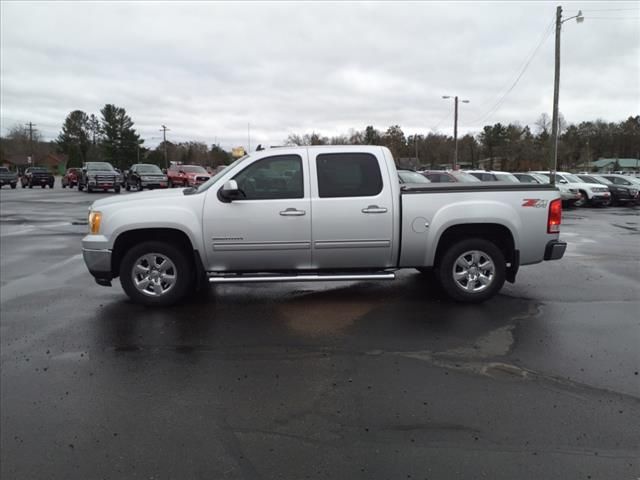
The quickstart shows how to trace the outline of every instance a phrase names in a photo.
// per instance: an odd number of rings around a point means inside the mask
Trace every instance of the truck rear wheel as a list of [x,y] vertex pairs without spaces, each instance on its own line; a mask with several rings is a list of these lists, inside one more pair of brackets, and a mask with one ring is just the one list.
[[124,256],[120,266],[120,280],[123,288],[129,297],[136,302],[150,306],[167,306],[177,303],[185,297],[193,285],[195,268],[185,252],[172,244],[164,242],[150,241],[133,246]]
[[506,267],[504,256],[500,249],[493,242],[479,238],[473,238],[459,241],[447,249],[438,264],[437,275],[440,283],[449,297],[459,302],[470,303],[478,303],[486,300],[497,294],[504,284]]

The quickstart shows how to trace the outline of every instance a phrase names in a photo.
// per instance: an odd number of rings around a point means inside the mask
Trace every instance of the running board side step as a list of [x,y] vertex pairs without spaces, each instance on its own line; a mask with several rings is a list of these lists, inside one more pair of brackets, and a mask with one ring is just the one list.
[[245,274],[208,274],[208,279],[210,283],[249,283],[272,282],[295,282],[318,281],[348,281],[371,280],[395,280],[395,273],[391,272],[379,272],[381,273],[363,274],[309,274],[289,275],[265,274],[261,275]]

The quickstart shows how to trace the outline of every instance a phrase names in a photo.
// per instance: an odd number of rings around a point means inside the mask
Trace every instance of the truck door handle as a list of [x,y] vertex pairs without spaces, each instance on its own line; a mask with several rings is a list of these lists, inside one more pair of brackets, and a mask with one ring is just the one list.
[[303,210],[298,210],[294,208],[288,208],[285,210],[278,213],[282,216],[304,216],[307,212]]
[[387,212],[387,208],[376,206],[378,205],[371,205],[367,207],[362,209],[362,213],[368,214],[373,213],[385,213]]

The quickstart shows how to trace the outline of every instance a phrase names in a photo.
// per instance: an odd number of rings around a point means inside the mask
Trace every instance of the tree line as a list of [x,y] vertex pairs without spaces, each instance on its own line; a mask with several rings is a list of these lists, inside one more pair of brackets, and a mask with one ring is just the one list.
[[[551,121],[548,115],[542,114],[532,127],[516,123],[487,125],[477,135],[467,134],[458,139],[458,164],[478,168],[493,168],[498,163],[503,170],[520,171],[548,169],[551,152]],[[606,122],[602,120],[589,121],[568,125],[561,117],[558,142],[558,170],[576,170],[588,168],[589,163],[600,158],[640,158],[640,114],[619,122]],[[339,145],[343,144],[362,145],[382,145],[388,147],[396,159],[406,158],[415,159],[418,165],[427,168],[440,168],[452,165],[454,146],[453,136],[437,133],[406,135],[398,124],[381,131],[369,125],[363,130],[351,130],[346,134],[329,137],[317,132],[302,134],[290,134],[284,142],[288,145]]]
[[[97,115],[75,110],[69,113],[63,122],[60,133],[54,142],[44,142],[37,130],[33,132],[33,141],[29,142],[29,132],[24,125],[14,125],[5,138],[0,139],[0,161],[12,154],[28,155],[31,148],[36,157],[54,151],[66,154],[68,158],[67,167],[80,166],[87,161],[107,161],[124,170],[134,163],[146,162],[165,167],[169,162],[192,163],[208,166],[227,164],[232,160],[231,153],[218,146],[196,141],[174,142],[161,142],[156,148],[147,148],[134,127],[134,123],[123,107],[106,104]],[[549,168],[551,134],[550,117],[543,113],[532,126],[515,123],[486,125],[478,134],[467,134],[458,139],[458,164],[475,168],[500,168],[504,170],[521,171]],[[590,162],[602,158],[640,158],[640,114],[620,122],[588,121],[568,125],[561,116],[558,144],[558,170],[585,170]],[[346,134],[327,136],[320,133],[290,134],[283,142],[287,145],[382,145],[389,148],[396,159],[409,158],[414,166],[427,168],[443,168],[453,164],[454,141],[452,136],[439,133],[417,134],[406,134],[399,125],[393,125],[382,131],[370,125],[361,130],[350,129]]]

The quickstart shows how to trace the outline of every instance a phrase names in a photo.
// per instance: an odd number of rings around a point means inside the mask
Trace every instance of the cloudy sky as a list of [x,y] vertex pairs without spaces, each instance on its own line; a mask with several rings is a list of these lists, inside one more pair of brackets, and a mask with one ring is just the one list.
[[[460,131],[478,131],[487,123],[516,121],[531,125],[542,112],[552,113],[555,2],[470,2],[371,2],[233,2],[1,2],[1,125],[3,135],[13,124],[33,121],[46,139],[55,138],[66,115],[74,108],[97,114],[105,102],[125,107],[149,146],[160,142],[160,124],[168,125],[170,140],[218,141],[224,148],[247,144],[247,124],[251,124],[251,144],[279,145],[291,133],[320,132],[329,136],[372,125],[381,130],[398,123],[406,133],[452,132],[452,100],[443,100],[441,95],[457,95],[471,102],[460,106]],[[569,20],[563,25],[560,109],[569,123],[597,119],[619,121],[640,112],[640,2],[587,2],[563,3],[565,19],[582,9],[586,20],[581,25]]]

